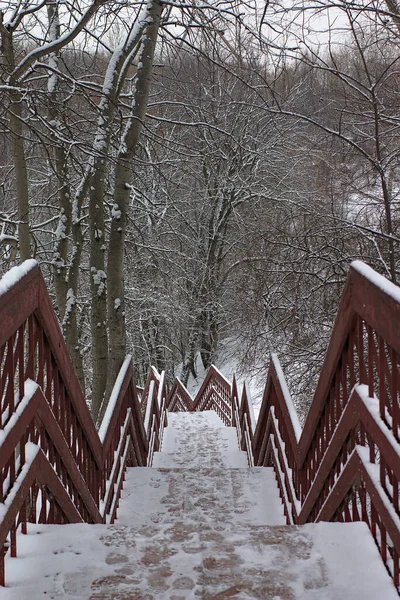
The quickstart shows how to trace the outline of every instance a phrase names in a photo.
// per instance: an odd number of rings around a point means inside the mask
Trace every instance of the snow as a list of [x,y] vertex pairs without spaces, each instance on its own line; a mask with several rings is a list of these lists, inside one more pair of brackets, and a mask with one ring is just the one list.
[[301,530],[312,538],[313,546],[310,560],[315,563],[315,569],[317,573],[324,570],[322,564],[326,564],[325,578],[331,582],[323,596],[314,592],[309,598],[332,600],[342,598],[358,600],[366,600],[370,598],[374,600],[395,600],[397,593],[381,561],[376,547],[367,525],[363,523],[344,524],[340,523],[319,523],[302,526]]
[[100,296],[104,293],[106,285],[105,284],[107,278],[106,273],[102,270],[98,270],[93,266],[92,265],[91,269],[94,285],[98,287],[97,291],[97,295]]
[[69,288],[67,292],[66,301],[66,305],[64,317],[62,322],[62,326],[64,327],[69,323],[69,319],[71,312],[76,304],[76,298],[74,294],[73,288]]
[[[214,529],[205,521],[194,523],[189,527],[174,521],[172,511],[170,524],[160,524],[155,514],[151,523],[126,526],[84,525],[52,526],[28,525],[28,535],[18,538],[22,558],[6,560],[8,586],[2,590],[2,600],[33,600],[46,597],[55,599],[84,600],[91,598],[120,598],[127,597],[159,600],[232,597],[244,600],[254,598],[281,600],[396,600],[398,596],[379,558],[378,553],[365,524],[318,523],[300,527],[268,526],[248,527],[246,523],[233,525],[225,520],[223,511],[218,527]],[[147,486],[148,494],[158,491],[157,471],[153,480],[149,477]]]
[[55,232],[55,236],[57,240],[65,239],[66,237],[66,233],[67,219],[66,215],[61,213],[59,216],[59,219],[57,228]]
[[[15,425],[20,416],[23,412],[38,388],[38,384],[30,379],[27,379],[24,384],[24,396],[22,399],[17,405],[14,412],[4,427],[5,428],[0,429],[0,452],[1,450],[1,446],[6,438],[10,431]],[[4,418],[4,412],[3,414],[3,420]]]
[[[127,436],[124,451],[121,457],[122,458],[115,463],[119,467],[115,485],[119,485],[119,483],[124,481],[125,467],[128,457],[130,450],[130,436]],[[106,517],[106,522],[109,523],[111,522],[111,517],[116,511],[118,507],[119,503],[119,499],[117,495],[114,495],[112,503],[110,509],[110,513]],[[127,425],[128,418],[126,421],[126,427]]]
[[371,398],[369,395],[369,389],[367,384],[360,384],[355,387],[355,389],[374,420],[389,443],[400,458],[400,445],[394,436],[392,430],[388,428],[388,427],[381,417],[380,410],[379,401],[377,397]]
[[[18,535],[19,559],[6,558],[7,587],[2,590],[1,600],[28,600],[39,598],[82,600],[89,598],[140,598],[154,600],[237,597],[244,600],[254,598],[274,600],[396,600],[398,596],[365,523],[323,523],[292,526],[285,525],[273,470],[268,468],[223,468],[214,466],[214,459],[237,455],[237,439],[215,434],[217,430],[226,429],[214,411],[203,413],[170,414],[170,425],[166,428],[163,448],[174,455],[179,468],[129,468],[123,491],[117,522],[113,525],[91,525],[45,526],[28,524],[28,536]],[[186,467],[181,460],[185,455],[189,458]]]
[[11,268],[0,280],[0,295],[5,293],[17,283],[31,270],[37,266],[37,261],[33,259],[25,260],[21,265]]
[[[113,496],[113,500],[112,505],[114,505],[119,500],[114,494],[114,490],[111,486],[111,482],[114,480],[116,485],[122,475],[121,471],[125,462],[127,454],[129,450],[129,444],[130,436],[125,437],[124,435],[129,424],[131,416],[131,409],[129,408],[126,414],[125,420],[120,430],[120,437],[118,445],[114,453],[114,462],[108,479],[105,485],[105,493],[103,498],[100,502],[99,509],[104,518],[105,514],[105,511],[110,494]],[[122,453],[122,445],[125,441],[125,447]],[[118,475],[116,476],[117,471],[118,471]],[[111,508],[111,515],[112,513],[112,507]],[[109,522],[108,518],[106,522]]]
[[[58,59],[56,53],[50,53],[48,59],[48,63],[51,70],[48,80],[47,88],[49,93],[52,93],[56,91],[56,89],[58,78],[57,74],[58,66]],[[51,40],[54,41],[57,39],[57,29],[59,25],[58,19],[54,18],[49,28],[49,35]]]
[[119,372],[112,391],[110,397],[101,425],[98,432],[100,440],[103,444],[106,437],[108,428],[113,414],[116,403],[117,403],[121,388],[126,375],[126,373],[131,363],[132,359],[132,355],[127,355]]
[[29,471],[30,467],[37,455],[41,450],[39,446],[31,442],[27,442],[25,445],[25,462],[22,467],[11,489],[6,498],[4,503],[0,502],[0,522],[4,519],[9,509],[20,490],[20,489],[24,482],[25,478]]
[[150,382],[148,395],[144,423],[144,428],[147,433],[149,430],[150,419],[153,408],[154,396],[154,391],[155,383],[152,379]]
[[254,408],[252,401],[251,393],[249,384],[245,381],[243,385],[243,390],[246,390],[246,394],[248,402],[250,419],[250,425],[252,433],[254,434],[256,427],[256,421],[255,417]]
[[159,409],[162,409],[163,399],[164,386],[165,376],[165,371],[162,371],[160,374],[158,389],[157,400],[157,405]]
[[114,204],[111,211],[112,217],[115,220],[120,220],[122,214],[118,204]]
[[196,468],[200,467],[247,468],[248,464],[246,452],[239,450],[236,429],[232,427],[226,427],[215,411],[211,410],[192,413],[186,412],[168,414],[168,426],[164,432],[162,451],[154,453],[153,467],[173,468],[182,467]]
[[44,526],[28,524],[28,535],[18,536],[18,558],[6,560],[6,575],[7,587],[1,591],[2,600],[34,600],[47,597],[52,598],[67,597],[71,600],[89,598],[92,579],[113,572],[106,562],[108,548],[99,543],[99,537],[107,531],[106,526],[98,525],[72,524],[65,526]]
[[14,236],[2,233],[1,235],[0,233],[0,243],[4,241],[5,242],[9,242],[7,241],[14,242],[18,242],[18,238]]
[[380,469],[380,465],[378,464],[371,463],[369,459],[369,449],[363,446],[357,445],[355,449],[359,456],[364,466],[376,489],[376,493],[378,494],[381,501],[390,515],[398,531],[400,531],[400,519],[394,507],[392,502],[387,495],[381,484]]
[[[275,413],[274,407],[271,407],[271,411],[272,417],[274,421],[275,427],[276,441],[274,434],[273,444],[276,457],[276,464],[279,464],[279,460],[278,451],[276,447],[275,442],[277,442],[278,447],[282,448],[282,454],[285,470],[284,474],[281,470],[281,474],[282,482],[285,478],[285,474],[287,477],[287,482],[290,488],[293,500],[295,504],[295,509],[297,516],[301,510],[301,501],[297,497],[295,489],[293,483],[293,479],[292,470],[288,463],[286,454],[285,449],[285,445],[279,431],[279,424],[277,419]],[[287,503],[290,503],[287,496]],[[286,495],[286,489],[285,492]]]
[[[285,474],[280,466],[279,453],[275,443],[275,438],[272,434],[271,439],[271,443],[272,451],[274,458],[274,463],[276,467],[276,473],[278,482],[285,482]],[[288,520],[290,525],[294,524],[292,513],[292,504],[289,498],[288,491],[285,485],[284,485],[280,493],[283,494],[283,499],[285,507],[286,505],[288,516]],[[298,511],[294,513],[298,515]]]
[[356,271],[362,275],[371,282],[383,292],[392,298],[397,302],[400,303],[400,287],[394,284],[383,276],[379,274],[370,267],[361,261],[358,260],[351,263],[351,267]]
[[[118,514],[117,524],[128,526],[133,523],[138,527],[144,527],[150,523],[168,527],[171,521],[185,522],[188,527],[200,522],[211,526],[215,523],[229,523],[233,526],[246,525],[257,527],[286,524],[277,488],[273,470],[269,468],[220,469],[216,468],[169,468],[137,468],[129,470],[122,496],[121,507]],[[174,506],[173,510],[166,510],[166,503],[169,507]],[[264,503],[266,497],[270,498],[268,504]],[[151,492],[151,502],[149,502],[149,488]]]
[[277,355],[273,353],[271,356],[279,382],[291,420],[297,442],[298,442],[301,436],[302,430],[298,416],[297,412],[293,404],[289,390],[287,386],[285,378],[278,359]]
[[82,192],[83,184],[83,182],[80,187],[77,191],[72,203],[72,222],[75,226],[79,221],[79,197]]

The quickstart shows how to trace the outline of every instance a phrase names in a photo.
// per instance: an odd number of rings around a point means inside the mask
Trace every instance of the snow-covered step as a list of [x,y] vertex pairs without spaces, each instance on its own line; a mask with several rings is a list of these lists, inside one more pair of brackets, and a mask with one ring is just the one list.
[[164,524],[183,522],[188,525],[200,522],[234,527],[240,524],[253,526],[270,525],[285,525],[282,503],[279,496],[273,469],[268,468],[226,469],[207,468],[185,469],[130,468],[128,471],[118,515],[118,524],[139,526],[147,523]]
[[151,522],[134,526],[76,525],[46,526],[30,525],[28,536],[19,536],[20,558],[6,560],[8,587],[1,590],[1,600],[39,600],[44,598],[76,600],[134,600],[207,600],[232,597],[241,600],[398,600],[398,596],[380,558],[372,537],[364,523],[344,524],[319,523],[302,526],[234,526],[230,523],[178,522],[163,525]]
[[247,454],[239,450],[236,428],[226,427],[215,411],[204,411],[192,413],[168,413],[168,426],[164,431],[164,436],[161,451],[154,454],[153,467],[178,468],[183,467],[187,468],[206,467],[229,468],[248,468]]

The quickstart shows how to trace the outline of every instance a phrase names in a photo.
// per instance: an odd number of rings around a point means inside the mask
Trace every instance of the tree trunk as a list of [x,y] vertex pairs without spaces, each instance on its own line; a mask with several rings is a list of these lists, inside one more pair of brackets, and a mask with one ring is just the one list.
[[[54,168],[58,190],[58,201],[60,210],[53,255],[53,278],[57,304],[59,310],[67,347],[77,376],[80,382],[82,391],[85,391],[85,385],[82,358],[79,345],[79,337],[77,317],[77,298],[79,282],[79,268],[81,252],[77,250],[82,248],[82,234],[79,222],[77,228],[72,223],[72,208],[71,191],[68,176],[68,163],[66,150],[55,134],[53,140],[53,152]],[[61,125],[62,114],[60,108],[62,101],[58,92],[58,77],[54,71],[49,77],[48,84],[48,112],[49,122],[54,129],[59,129]],[[56,41],[60,35],[58,7],[55,3],[47,6],[49,25],[50,41]],[[58,55],[52,54],[49,59],[51,66],[58,70]],[[71,247],[70,238],[73,232],[73,249],[70,253],[71,265],[69,263],[69,251]]]
[[109,354],[106,398],[108,398],[115,380],[126,354],[126,331],[124,302],[125,290],[123,269],[126,226],[126,220],[129,207],[131,183],[133,178],[132,167],[132,160],[136,151],[143,120],[147,109],[153,63],[162,8],[161,4],[159,0],[148,3],[146,25],[143,32],[142,45],[139,58],[136,83],[131,116],[125,130],[117,160],[115,176],[115,188],[109,244],[107,274],[107,298],[109,342]]
[[22,96],[17,87],[17,82],[14,81],[12,74],[15,67],[15,62],[12,32],[3,26],[1,19],[0,26],[2,46],[2,50],[5,60],[5,69],[10,75],[9,81],[10,89],[9,93],[10,103],[8,110],[9,116],[9,126],[11,135],[14,164],[18,213],[18,236],[21,262],[31,257],[30,242],[29,211],[29,194],[27,169],[23,135],[22,104]]

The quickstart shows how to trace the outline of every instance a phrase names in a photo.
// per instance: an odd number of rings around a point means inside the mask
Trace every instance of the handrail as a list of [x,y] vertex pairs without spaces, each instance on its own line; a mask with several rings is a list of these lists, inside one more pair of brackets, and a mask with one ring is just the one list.
[[193,402],[193,411],[200,411],[204,410],[204,406],[208,404],[210,400],[209,393],[211,389],[218,393],[220,398],[228,405],[230,404],[231,388],[231,384],[215,366],[211,365]]
[[192,412],[215,409],[219,415],[226,425],[231,425],[232,418],[231,411],[231,386],[229,382],[215,366],[211,365],[194,399],[180,380],[176,378],[169,393],[167,401],[168,411],[172,412],[177,411]]
[[399,463],[400,449],[399,367],[400,347],[400,289],[362,263],[356,261],[351,266],[325,359],[312,403],[302,431],[276,356],[272,356],[259,417],[253,441],[253,449],[256,466],[274,465],[288,523],[302,523],[321,520],[366,520],[379,548],[383,559],[398,589],[400,582],[400,508],[399,497],[400,467]]
[[[150,452],[157,448],[166,420],[166,391],[163,376],[151,369],[140,404],[134,379],[131,356],[126,358],[115,383],[99,432],[97,432],[75,373],[39,267],[35,261],[27,261],[20,267],[12,269],[0,282],[0,367],[0,585],[4,585],[4,556],[7,550],[9,536],[11,556],[16,556],[16,530],[21,524],[22,532],[26,534],[27,522],[56,523],[85,521],[90,523],[111,522],[115,520],[126,466],[147,466]],[[141,410],[147,403],[146,391],[152,382],[156,382],[158,401],[151,401],[149,418],[153,424],[151,431],[145,431]]]
[[151,368],[144,392],[144,400],[146,407],[145,419],[144,424],[149,445],[147,462],[147,466],[152,466],[154,452],[159,451],[161,447],[164,427],[168,425],[167,418],[167,412],[166,408],[167,400],[167,394],[165,378],[165,373],[163,372],[159,375],[153,367]]
[[187,389],[183,384],[179,378],[175,378],[175,380],[170,391],[168,395],[167,404],[169,412],[192,412],[194,409],[194,401]]
[[255,428],[256,427],[253,406],[251,400],[251,396],[247,383],[244,384],[240,402],[237,386],[236,377],[234,374],[232,385],[231,397],[232,415],[232,426],[236,427],[237,431],[239,447],[241,450],[246,451],[249,467],[254,467],[254,462],[253,449],[252,447]]

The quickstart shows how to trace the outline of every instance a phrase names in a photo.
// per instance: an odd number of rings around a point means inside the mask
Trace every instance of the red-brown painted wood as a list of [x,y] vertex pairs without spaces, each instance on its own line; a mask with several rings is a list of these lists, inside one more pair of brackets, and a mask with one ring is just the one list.
[[[13,286],[0,296],[0,321],[2,325],[0,333],[0,425],[3,429],[0,457],[0,501],[5,503],[4,517],[0,523],[0,571],[0,585],[4,583],[4,554],[11,540],[11,553],[16,556],[16,524],[26,533],[26,521],[51,523],[86,522],[114,522],[125,471],[128,465],[147,466],[149,438],[145,430],[131,364],[127,371],[119,391],[103,442],[100,440],[73,369],[59,325],[38,266],[34,267]],[[154,403],[153,412],[158,429],[154,438],[158,445],[161,435],[159,430],[166,424],[166,389],[164,384],[162,390],[162,407]],[[37,384],[28,400],[26,394],[26,379],[34,380]],[[151,379],[161,380],[154,368],[148,378],[147,389]],[[42,510],[37,514],[36,507],[39,494],[42,498]],[[106,482],[112,478],[109,495],[105,498]]]
[[[348,521],[361,519],[367,522],[397,587],[399,583],[400,530],[398,521],[400,468],[399,453],[399,387],[398,366],[400,359],[400,304],[396,299],[396,288],[391,293],[356,269],[351,267],[316,390],[299,441],[295,435],[291,417],[273,361],[271,361],[258,422],[253,440],[253,449],[256,465],[273,465],[277,472],[281,496],[286,504],[284,514],[291,515],[294,524],[317,520],[331,520]],[[371,478],[357,448],[368,447],[369,462],[376,465],[384,500],[379,492],[377,478]],[[354,386],[361,383],[368,385],[368,394],[379,399],[373,404],[364,401],[365,390]],[[275,451],[271,439],[279,440],[279,447]]]

